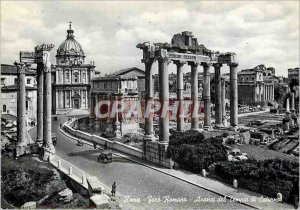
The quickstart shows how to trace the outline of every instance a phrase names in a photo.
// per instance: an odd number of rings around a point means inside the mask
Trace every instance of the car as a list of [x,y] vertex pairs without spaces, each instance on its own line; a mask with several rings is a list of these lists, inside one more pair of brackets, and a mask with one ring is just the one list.
[[55,133],[51,133],[51,137],[53,145],[56,146],[57,142],[57,137]]
[[99,162],[107,164],[105,163],[111,163],[112,161],[112,152],[107,150],[106,150],[102,152],[98,155],[97,160]]

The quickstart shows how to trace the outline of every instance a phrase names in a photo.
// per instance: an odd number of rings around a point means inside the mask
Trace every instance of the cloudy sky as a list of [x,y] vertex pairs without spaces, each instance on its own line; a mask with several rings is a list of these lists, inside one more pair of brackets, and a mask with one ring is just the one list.
[[[1,63],[11,64],[18,59],[19,51],[32,50],[39,43],[52,43],[56,46],[53,52],[53,63],[57,47],[65,39],[69,21],[73,21],[73,26],[75,38],[82,46],[85,52],[87,62],[94,60],[98,70],[103,74],[115,71],[120,69],[134,66],[144,68],[140,61],[142,57],[142,51],[136,48],[137,43],[148,41],[159,42],[170,42],[173,34],[191,30],[198,41],[210,49],[223,52],[232,51],[238,55],[239,69],[252,68],[260,64],[275,67],[277,75],[287,75],[287,68],[299,67],[299,1],[260,1],[256,2],[238,1],[178,1],[174,2],[162,1],[158,2],[150,1],[145,2],[117,1],[108,2],[104,1],[31,1],[22,2],[18,1],[8,2],[1,1]],[[175,69],[175,65],[170,65],[171,72]],[[224,68],[224,72],[228,72],[228,68]],[[185,71],[189,70],[187,65]]]

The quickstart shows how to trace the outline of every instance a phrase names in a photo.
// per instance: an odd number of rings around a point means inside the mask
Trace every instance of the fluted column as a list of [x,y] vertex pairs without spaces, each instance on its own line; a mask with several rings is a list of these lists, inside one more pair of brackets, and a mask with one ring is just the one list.
[[206,63],[202,63],[201,65],[203,66],[204,70],[204,92],[203,96],[204,104],[204,126],[206,127],[210,127],[211,125],[211,111],[210,104],[211,106],[210,95],[210,64]]
[[154,139],[153,124],[153,116],[154,96],[153,77],[152,66],[154,62],[154,59],[146,59],[148,60],[143,60],[143,61],[145,65],[145,86],[146,90],[145,97],[146,112],[145,117],[145,134],[144,139],[147,140],[152,140]]
[[238,64],[237,63],[233,63],[231,64],[230,65],[230,125],[233,126],[237,126],[238,124],[238,89],[237,82],[237,68]]
[[[17,146],[20,147],[25,146],[27,145],[26,136],[26,131],[27,131],[26,127],[26,123],[25,119],[26,115],[26,98],[25,79],[25,64],[23,63],[14,63],[17,67],[18,79],[18,86],[17,99],[18,97],[17,106],[17,117],[18,115],[17,122]],[[17,156],[19,156],[18,154],[17,152]]]
[[217,125],[221,125],[222,123],[222,109],[221,92],[221,73],[220,71],[222,66],[223,65],[218,63],[213,65],[215,70],[215,124]]
[[169,115],[166,109],[168,109],[169,105],[169,86],[168,71],[168,67],[169,59],[165,57],[161,57],[158,59],[159,63],[159,97],[161,105],[161,112],[159,118],[159,141],[162,142],[168,142],[169,140]]
[[[37,63],[37,139],[36,141],[39,146],[42,146],[43,142],[43,103],[44,83],[44,76],[43,67],[43,63]],[[57,90],[57,94],[59,93]],[[59,102],[58,100],[57,102]]]
[[173,63],[175,63],[177,67],[177,98],[178,104],[177,121],[177,131],[183,131],[184,127],[184,106],[183,89],[183,70],[182,68],[185,63],[186,62],[177,61]]

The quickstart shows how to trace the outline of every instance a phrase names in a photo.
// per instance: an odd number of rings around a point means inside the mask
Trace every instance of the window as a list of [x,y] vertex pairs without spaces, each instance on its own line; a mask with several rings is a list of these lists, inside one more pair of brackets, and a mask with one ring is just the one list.
[[104,89],[108,88],[107,87],[107,83],[105,81],[104,83]]
[[28,104],[28,100],[26,100],[26,111],[28,111],[28,106],[29,108]]
[[83,81],[87,80],[86,79],[86,75],[84,71],[82,77],[83,75]]
[[69,104],[70,100],[70,91],[67,91],[67,93],[66,98],[67,96],[66,102],[66,104],[69,108],[70,102]]
[[1,78],[1,85],[5,85],[5,78]]
[[79,74],[80,73],[76,72],[74,74],[74,80],[76,84],[78,81],[78,76]]
[[69,72],[66,72],[66,81],[69,82]]
[[31,79],[27,79],[27,84],[30,84],[31,83]]
[[8,111],[6,109],[6,105],[4,103],[3,108],[3,112],[4,112]]
[[86,105],[86,93],[87,92],[83,91],[83,99],[82,97],[83,103],[84,108]]
[[15,78],[14,80],[14,84],[17,84],[18,82],[18,78]]

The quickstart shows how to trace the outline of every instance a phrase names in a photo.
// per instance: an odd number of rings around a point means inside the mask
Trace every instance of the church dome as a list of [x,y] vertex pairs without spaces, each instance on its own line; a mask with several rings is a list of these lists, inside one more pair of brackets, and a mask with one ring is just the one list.
[[85,57],[84,55],[84,51],[83,51],[81,46],[74,38],[74,34],[73,36],[74,31],[71,28],[71,23],[70,26],[69,30],[67,30],[67,36],[66,40],[59,45],[57,52],[57,56],[78,56]]

